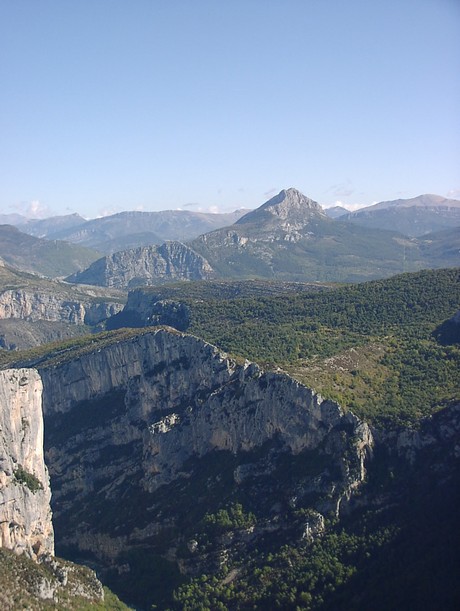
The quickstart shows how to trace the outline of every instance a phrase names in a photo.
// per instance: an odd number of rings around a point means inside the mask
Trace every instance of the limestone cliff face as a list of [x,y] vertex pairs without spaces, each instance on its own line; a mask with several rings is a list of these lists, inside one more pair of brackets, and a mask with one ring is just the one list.
[[50,505],[51,494],[47,469],[44,462],[43,445],[42,382],[37,371],[28,369],[10,369],[0,372],[0,547],[5,547],[19,553],[25,552],[28,556],[35,559],[45,553],[54,554],[54,539]]
[[[366,460],[372,449],[372,435],[368,427],[351,414],[344,414],[337,403],[324,400],[317,394],[285,375],[263,371],[255,364],[237,364],[212,346],[194,337],[165,328],[141,332],[130,339],[117,342],[58,364],[39,365],[44,387],[44,405],[46,429],[46,456],[53,488],[53,508],[56,534],[62,553],[74,553],[80,558],[89,552],[104,567],[115,565],[122,572],[128,550],[141,548],[163,555],[155,542],[169,536],[171,547],[177,547],[185,531],[183,514],[198,493],[204,512],[208,511],[209,495],[225,481],[230,490],[246,489],[254,495],[253,478],[261,480],[264,492],[256,495],[254,501],[265,506],[261,511],[269,515],[271,506],[306,502],[312,496],[316,499],[314,508],[321,512],[339,512],[342,501],[348,499],[364,479]],[[308,465],[292,483],[281,482],[276,474],[291,456]],[[202,481],[207,468],[221,462],[214,479]],[[268,531],[262,526],[254,536],[262,536]],[[173,525],[180,538],[168,535]],[[173,554],[169,560],[180,562]]]
[[175,280],[203,280],[213,278],[213,271],[206,259],[190,248],[180,242],[171,241],[158,246],[150,246],[117,252],[98,260],[87,269],[68,278],[72,282],[120,288],[125,288],[158,283]]
[[170,326],[180,331],[186,331],[190,323],[190,310],[189,306],[179,300],[171,299],[165,299],[156,294],[141,288],[129,291],[127,302],[123,310],[107,322],[107,328],[114,329],[126,327],[160,326],[165,325]]
[[69,296],[64,296],[58,292],[53,292],[23,289],[4,290],[0,295],[0,319],[7,319],[14,318],[33,322],[41,320],[64,322],[80,325],[95,325],[119,312],[124,307],[121,302],[117,303],[109,300],[105,301],[97,301],[74,299]]
[[[286,375],[262,371],[256,364],[237,365],[214,347],[196,338],[170,330],[160,329],[108,347],[51,369],[42,370],[45,397],[44,406],[46,417],[52,419],[53,414],[78,411],[82,404],[93,404],[109,394],[118,394],[118,407],[108,414],[111,426],[91,426],[91,422],[84,423],[99,440],[99,444],[122,444],[136,439],[142,449],[144,486],[150,491],[175,478],[189,457],[201,457],[214,450],[226,450],[233,453],[251,450],[276,437],[281,440],[285,448],[296,455],[303,450],[316,448],[336,430],[348,430],[362,439],[364,448],[372,442],[368,428],[351,414],[343,414],[339,405],[320,396]],[[79,437],[67,440],[66,448],[60,457],[63,462],[59,470],[65,472],[64,464],[78,452]]]
[[[460,458],[460,403],[456,403],[422,420],[418,429],[405,428],[394,431],[378,431],[377,436],[379,443],[384,445],[389,453],[401,460],[413,465],[420,455],[433,451],[433,449],[442,448],[443,453],[442,457],[444,462],[449,458],[457,460]],[[440,466],[439,471],[444,471],[444,478],[448,470]]]

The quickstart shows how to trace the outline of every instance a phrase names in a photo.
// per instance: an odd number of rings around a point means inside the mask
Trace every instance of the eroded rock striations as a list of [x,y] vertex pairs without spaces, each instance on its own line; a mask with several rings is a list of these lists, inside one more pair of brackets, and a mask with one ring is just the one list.
[[[214,347],[194,337],[166,328],[146,331],[87,353],[63,355],[64,361],[39,364],[44,386],[47,458],[53,489],[53,508],[59,552],[70,557],[90,558],[114,578],[128,571],[132,582],[145,554],[188,574],[206,566],[212,571],[219,568],[220,559],[202,552],[201,542],[192,562],[182,556],[205,514],[235,494],[244,496],[256,509],[259,521],[248,539],[252,544],[262,536],[292,528],[287,517],[292,507],[313,507],[316,512],[339,512],[364,479],[367,459],[374,443],[369,427],[350,413],[344,414],[337,403],[325,399],[282,373],[265,372],[253,363],[237,364]],[[288,465],[291,459],[297,464],[291,476]],[[304,526],[292,536],[304,537]],[[243,544],[235,537],[235,551]]]
[[[248,452],[277,436],[287,451],[297,454],[306,449],[316,449],[335,430],[345,430],[360,438],[358,456],[364,462],[365,449],[370,447],[372,438],[368,427],[351,414],[344,414],[337,403],[326,400],[286,375],[262,371],[256,364],[238,365],[205,341],[170,330],[160,329],[142,334],[57,366],[42,369],[45,417],[49,420],[64,420],[63,414],[80,412],[81,424],[86,430],[86,443],[97,437],[100,450],[102,437],[108,444],[123,445],[137,440],[142,448],[143,485],[149,492],[177,477],[189,457],[201,457],[212,451]],[[69,445],[61,456],[62,464],[59,470],[65,472],[65,462],[74,459],[78,446],[72,449]],[[114,397],[102,421],[101,399],[110,395]],[[80,444],[80,436],[73,438],[69,435],[65,443]],[[86,418],[82,411],[83,405],[87,411]],[[359,478],[363,474],[360,463]],[[97,412],[91,414],[92,405]]]
[[203,280],[213,278],[213,271],[206,259],[189,247],[180,242],[172,241],[158,246],[150,246],[117,252],[98,260],[87,269],[67,278],[72,282],[120,288],[125,288],[158,283],[175,280]]
[[21,289],[3,290],[0,296],[0,319],[9,319],[13,318],[33,322],[41,320],[70,323],[80,325],[95,325],[118,313],[124,307],[120,299],[118,302],[108,299],[104,301],[73,299],[69,296],[64,296],[58,293],[35,290]]
[[19,553],[25,553],[34,560],[42,555],[54,553],[54,537],[51,516],[50,499],[51,495],[48,473],[44,460],[43,447],[42,384],[38,371],[27,369],[11,369],[0,372],[0,521],[0,547],[5,547]]

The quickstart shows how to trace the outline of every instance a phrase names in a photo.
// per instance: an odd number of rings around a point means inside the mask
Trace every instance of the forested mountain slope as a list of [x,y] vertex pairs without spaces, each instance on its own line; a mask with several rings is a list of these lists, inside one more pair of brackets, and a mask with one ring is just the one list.
[[411,420],[430,413],[455,397],[460,384],[460,355],[457,347],[442,345],[436,341],[436,328],[456,313],[460,303],[459,268],[424,271],[361,284],[311,291],[311,285],[294,284],[284,293],[273,293],[273,288],[283,284],[267,283],[264,296],[261,281],[255,294],[252,282],[247,283],[249,294],[237,283],[201,283],[171,287],[143,288],[130,294],[124,311],[109,322],[112,326],[158,324],[169,324],[196,334],[230,352],[252,360],[280,367],[361,415],[372,420]]

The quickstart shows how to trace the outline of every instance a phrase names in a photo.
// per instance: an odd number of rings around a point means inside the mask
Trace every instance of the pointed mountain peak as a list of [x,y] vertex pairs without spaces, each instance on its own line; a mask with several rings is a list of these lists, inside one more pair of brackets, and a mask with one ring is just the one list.
[[269,200],[262,205],[258,210],[269,210],[274,214],[281,216],[286,215],[293,211],[306,210],[323,213],[321,206],[316,202],[306,196],[295,188],[288,188],[288,189],[280,191],[280,193]]
[[312,217],[317,217],[326,218],[326,214],[318,203],[307,197],[295,188],[283,190],[258,208],[242,217],[237,223],[242,224],[267,218],[267,213],[284,221],[291,221],[298,222],[307,221]]

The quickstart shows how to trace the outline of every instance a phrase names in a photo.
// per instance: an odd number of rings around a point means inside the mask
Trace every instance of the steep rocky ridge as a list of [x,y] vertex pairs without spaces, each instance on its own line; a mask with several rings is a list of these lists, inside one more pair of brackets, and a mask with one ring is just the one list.
[[54,550],[54,537],[51,516],[50,501],[51,493],[48,474],[44,460],[43,440],[42,393],[42,383],[37,371],[26,369],[10,369],[5,371],[0,371],[0,434],[1,456],[0,483],[0,546],[21,553],[26,553],[29,557],[36,559],[43,554],[52,554]]
[[[371,445],[371,435],[366,427],[350,414],[343,414],[338,404],[323,399],[288,376],[262,371],[255,364],[237,365],[212,346],[196,338],[164,328],[135,336],[131,339],[50,368],[40,365],[44,386],[44,409],[46,419],[57,418],[85,402],[94,402],[110,393],[122,392],[124,413],[122,420],[126,423],[125,442],[135,437],[144,445],[144,484],[150,492],[176,477],[189,457],[200,457],[214,450],[226,450],[233,453],[252,450],[275,436],[279,437],[286,449],[296,454],[303,450],[317,447],[332,430],[345,428],[358,429],[364,434],[363,447]],[[137,432],[129,426],[129,418],[139,419],[145,423]]]
[[[57,351],[36,363],[43,381],[46,431],[46,456],[52,484],[57,549],[66,556],[90,561],[119,593],[141,608],[171,607],[170,593],[187,577],[219,574],[224,584],[233,583],[230,594],[238,591],[251,562],[267,562],[258,550],[277,552],[287,545],[308,556],[315,542],[329,537],[331,515],[340,520],[337,528],[360,528],[361,516],[367,529],[378,520],[390,534],[399,530],[408,534],[393,541],[388,553],[401,549],[404,557],[412,557],[411,546],[420,545],[417,531],[412,539],[411,516],[414,512],[416,525],[426,524],[445,539],[447,529],[438,529],[434,520],[423,521],[436,506],[451,528],[460,449],[460,411],[454,405],[421,422],[418,429],[373,430],[354,416],[282,373],[266,372],[255,364],[232,361],[214,347],[198,339],[166,328],[104,333],[99,340]],[[356,580],[366,589],[366,560]],[[449,498],[448,507],[442,507],[442,498]],[[377,563],[376,571],[387,569]],[[419,509],[413,510],[414,497]]]
[[255,210],[248,213],[239,219],[235,224],[238,225],[257,224],[268,229],[267,225],[272,225],[272,230],[284,230],[287,234],[291,234],[295,231],[307,225],[312,219],[317,218],[325,219],[326,215],[323,209],[318,203],[307,197],[299,191],[293,188],[282,191]]
[[209,279],[214,275],[211,267],[203,257],[187,246],[179,242],[167,242],[159,246],[151,246],[138,248],[131,250],[118,252],[98,260],[86,270],[69,277],[67,281],[87,284],[123,288],[160,283],[167,281]]
[[[143,557],[167,567],[168,578],[181,580],[180,574],[206,567],[219,569],[219,556],[198,555],[196,562],[189,563],[187,543],[207,511],[241,494],[257,511],[259,522],[250,538],[252,543],[271,532],[291,532],[287,515],[292,504],[314,506],[316,511],[338,513],[362,483],[373,442],[369,427],[331,401],[327,401],[286,375],[262,371],[256,364],[236,364],[208,343],[169,329],[143,330],[143,333],[80,353],[71,351],[38,366],[43,380],[46,430],[46,455],[52,483],[56,535],[60,553],[95,561],[114,587],[126,570],[130,572],[129,584],[139,572]],[[290,458],[304,467],[293,477],[279,478]],[[158,586],[157,575],[142,596],[150,596]],[[229,545],[228,555],[238,554],[241,544],[234,549]],[[207,489],[217,487],[212,500]]]

